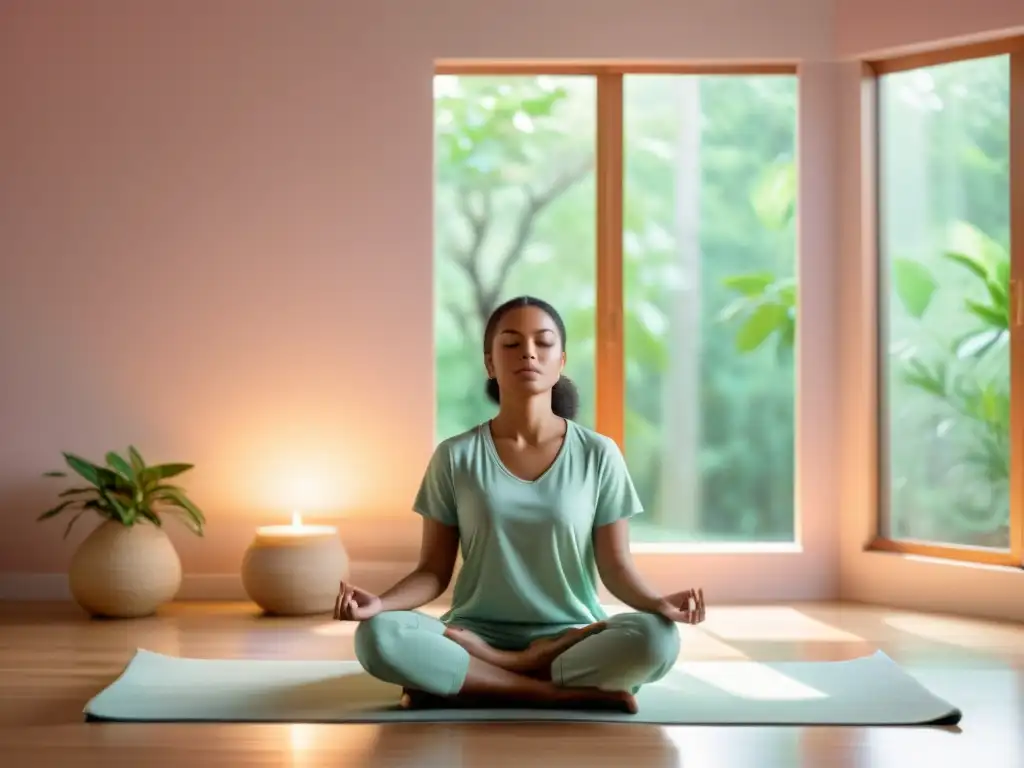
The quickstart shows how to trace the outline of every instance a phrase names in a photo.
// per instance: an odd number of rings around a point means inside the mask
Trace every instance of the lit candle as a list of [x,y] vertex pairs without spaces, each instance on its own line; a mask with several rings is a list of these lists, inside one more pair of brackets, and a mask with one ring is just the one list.
[[340,581],[347,578],[348,558],[335,526],[303,524],[299,512],[293,512],[291,524],[259,526],[243,558],[241,572],[243,585],[249,597],[267,613],[282,615],[302,615],[329,612],[333,610]]
[[300,541],[305,539],[336,536],[338,532],[336,527],[324,525],[307,525],[302,522],[301,514],[297,511],[292,513],[292,520],[290,525],[269,525],[256,528],[256,543],[263,544],[279,544]]

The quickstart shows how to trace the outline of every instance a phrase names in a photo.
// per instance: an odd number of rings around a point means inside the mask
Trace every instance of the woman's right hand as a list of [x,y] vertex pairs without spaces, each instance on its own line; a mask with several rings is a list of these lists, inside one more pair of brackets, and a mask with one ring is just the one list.
[[379,597],[346,582],[342,581],[339,588],[339,593],[336,600],[333,619],[341,621],[359,621],[368,620],[382,611],[383,606]]

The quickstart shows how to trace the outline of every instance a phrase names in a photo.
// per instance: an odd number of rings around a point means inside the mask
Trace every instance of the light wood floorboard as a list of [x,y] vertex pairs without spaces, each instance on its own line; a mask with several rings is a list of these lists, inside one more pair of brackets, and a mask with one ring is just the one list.
[[91,621],[70,603],[0,603],[0,764],[6,766],[267,766],[301,768],[326,764],[348,768],[393,766],[463,768],[474,766],[644,766],[700,768],[827,766],[870,768],[886,766],[973,766],[1019,768],[1024,765],[1024,627],[850,604],[789,605],[715,608],[700,629],[684,627],[683,659],[811,660],[852,658],[882,649],[935,692],[962,708],[965,717],[959,728],[723,728],[577,724],[363,725],[87,724],[81,719],[84,702],[115,678],[137,647],[183,656],[238,658],[352,658],[352,625],[331,622],[327,618],[279,619],[260,617],[249,603],[176,603],[154,617],[132,621]]

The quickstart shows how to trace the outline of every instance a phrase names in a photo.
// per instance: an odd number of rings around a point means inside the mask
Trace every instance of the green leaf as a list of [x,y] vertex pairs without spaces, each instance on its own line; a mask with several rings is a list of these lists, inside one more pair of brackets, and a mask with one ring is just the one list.
[[136,475],[145,469],[146,465],[141,455],[134,446],[129,446],[128,451],[131,465]]
[[908,384],[940,398],[947,397],[946,374],[945,366],[937,364],[935,372],[917,358],[912,358],[906,364],[906,369],[903,374],[903,380]]
[[953,352],[959,359],[978,358],[982,356],[1007,336],[1009,332],[999,329],[985,329],[972,331],[958,339],[953,345]]
[[90,493],[97,493],[97,489],[94,487],[78,487],[67,489],[57,495],[60,497],[66,497]]
[[724,279],[722,282],[725,287],[740,293],[746,296],[757,296],[763,294],[775,281],[775,276],[769,273],[758,273],[733,276]]
[[176,488],[171,489],[166,488],[154,495],[154,499],[167,503],[184,511],[186,519],[191,523],[191,527],[199,536],[203,535],[203,526],[206,522],[204,514],[191,502],[183,492]]
[[1007,312],[978,302],[973,300],[966,300],[965,305],[967,309],[988,324],[998,329],[1009,330],[1009,318]]
[[126,506],[119,501],[114,494],[104,488],[101,492],[104,499],[112,510],[124,525],[130,525],[134,523],[136,515],[134,510]]
[[116,512],[102,498],[89,500],[83,504],[83,509],[87,509],[95,511],[102,517],[117,521],[122,522]]
[[964,267],[982,280],[987,280],[989,276],[988,269],[985,263],[976,257],[963,253],[955,252],[951,251],[944,254],[945,258]]
[[995,278],[989,278],[986,282],[986,286],[988,290],[992,307],[1003,313],[1008,313],[1009,298],[1008,294],[1009,284],[1003,284]]
[[192,511],[186,509],[183,516],[189,528],[197,535],[201,537],[204,535],[203,526],[203,521]]
[[187,510],[197,518],[201,522],[205,523],[205,517],[201,511],[197,508],[179,488],[165,488],[155,497],[161,500],[174,504]]
[[751,194],[751,202],[758,220],[767,228],[775,230],[782,229],[793,220],[796,208],[797,190],[797,172],[796,165],[791,159],[771,165],[763,174]]
[[82,509],[70,519],[64,531],[63,538],[66,539],[71,532],[72,528],[79,518],[88,510]]
[[737,333],[735,343],[738,350],[742,352],[750,352],[758,348],[772,333],[782,329],[783,323],[788,319],[788,312],[785,306],[775,303],[765,303],[757,307],[749,316]]
[[60,471],[47,471],[42,474],[43,477],[60,477],[62,478],[67,476],[67,473]]
[[122,477],[126,480],[130,481],[134,481],[134,471],[127,461],[115,452],[111,451],[106,454],[105,458],[109,466]]
[[162,521],[158,515],[151,509],[147,506],[144,505],[139,507],[139,514],[146,519],[158,527],[162,527]]
[[785,280],[779,280],[774,287],[780,301],[788,307],[796,307],[797,289],[794,279],[790,278]]
[[85,480],[97,486],[101,485],[100,477],[102,468],[85,459],[73,454],[65,452],[63,455],[68,465]]
[[787,318],[787,322],[784,323],[778,337],[778,347],[777,351],[780,359],[784,359],[793,349],[795,344],[795,334],[796,324],[791,318]]
[[751,299],[745,297],[739,298],[731,302],[723,309],[719,315],[720,322],[730,322],[738,316],[747,312],[754,303]]
[[41,514],[36,521],[40,521],[54,517],[62,512],[66,508],[74,504],[78,503],[77,500],[67,500]]
[[937,288],[937,283],[927,268],[918,262],[908,259],[897,259],[893,261],[892,270],[894,288],[900,300],[907,311],[912,317],[919,319],[923,317],[930,303]]
[[139,473],[137,479],[140,485],[144,488],[150,488],[154,484],[162,480],[176,476],[185,472],[193,468],[193,464],[179,463],[171,463],[169,464],[156,465],[148,467]]

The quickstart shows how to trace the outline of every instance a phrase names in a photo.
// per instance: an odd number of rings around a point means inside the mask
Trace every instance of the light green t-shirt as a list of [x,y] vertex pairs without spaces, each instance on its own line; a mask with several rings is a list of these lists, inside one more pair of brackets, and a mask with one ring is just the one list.
[[459,529],[463,567],[456,580],[451,609],[442,619],[472,629],[483,629],[492,624],[526,625],[521,629],[584,624],[607,617],[598,600],[598,578],[592,540],[593,529],[642,512],[642,507],[618,446],[613,440],[568,420],[565,439],[552,465],[537,480],[527,481],[514,476],[500,459],[487,422],[438,444],[414,503],[415,512]]

